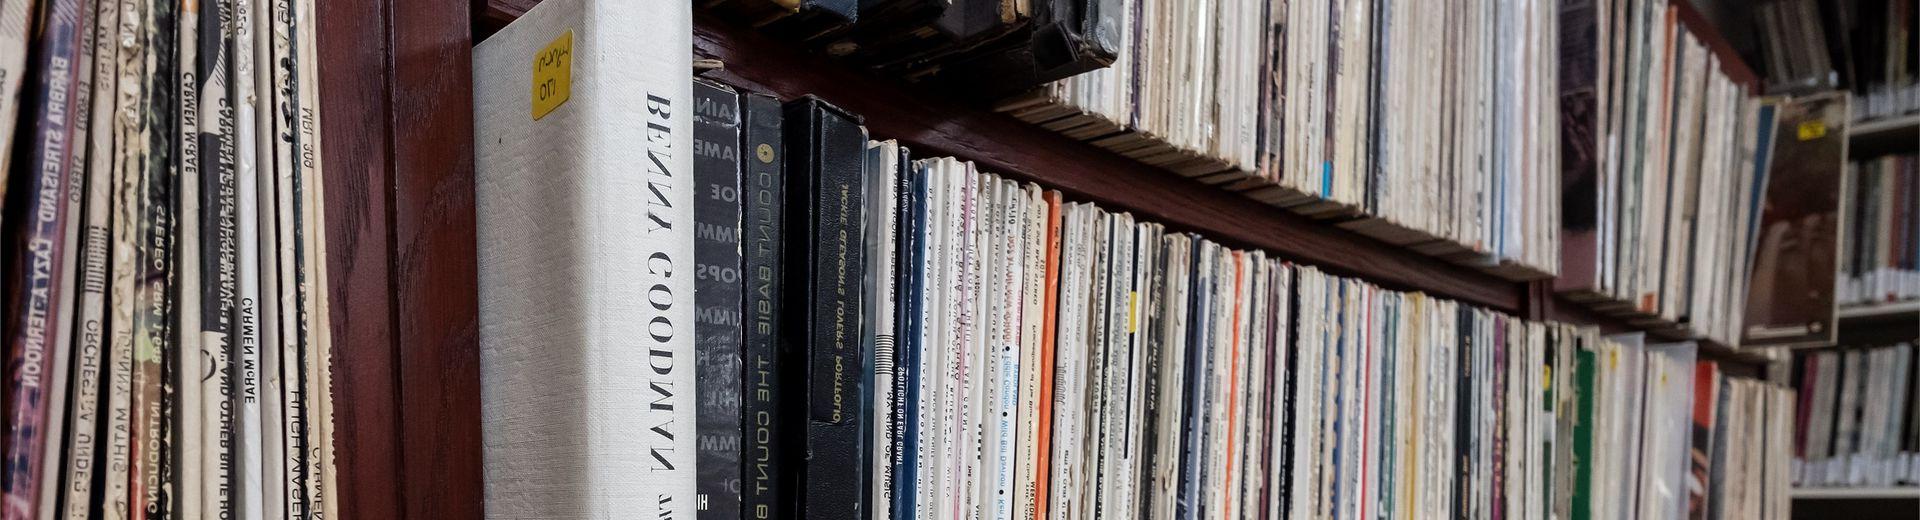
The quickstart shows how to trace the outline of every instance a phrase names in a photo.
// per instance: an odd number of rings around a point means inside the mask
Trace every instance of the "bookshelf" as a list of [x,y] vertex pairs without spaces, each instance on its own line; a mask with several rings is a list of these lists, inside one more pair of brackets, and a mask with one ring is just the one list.
[[471,32],[470,4],[457,0],[331,0],[317,3],[322,77],[322,126],[327,185],[328,261],[336,353],[334,361],[339,491],[344,517],[373,519],[426,518],[481,519],[476,270],[472,213]]
[[[323,63],[323,135],[327,166],[330,296],[334,303],[336,393],[343,513],[350,518],[482,518],[482,486],[473,205],[472,44],[534,5],[538,0],[332,0],[320,3],[319,38]],[[1062,190],[1075,198],[1133,212],[1177,230],[1201,232],[1228,245],[1267,249],[1286,259],[1365,279],[1391,289],[1421,291],[1529,318],[1597,325],[1609,332],[1641,330],[1621,318],[1593,313],[1555,296],[1550,281],[1520,282],[1450,263],[1244,197],[1012,119],[961,97],[877,77],[702,13],[695,13],[694,53],[725,62],[715,79],[788,99],[810,93],[862,115],[874,135],[898,139],[915,150],[974,160],[988,170]],[[1762,374],[1767,355],[1705,343],[1702,357],[1726,361],[1730,373]],[[1722,60],[1737,79],[1754,77],[1738,60]],[[1731,56],[1731,48],[1715,37],[1715,51]],[[1654,337],[1677,340],[1673,331],[1659,330]],[[1682,1],[1682,17],[1700,18]]]

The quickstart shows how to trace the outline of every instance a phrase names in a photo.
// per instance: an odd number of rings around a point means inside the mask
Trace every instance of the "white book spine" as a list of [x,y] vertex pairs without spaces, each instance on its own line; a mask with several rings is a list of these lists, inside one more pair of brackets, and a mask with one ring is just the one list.
[[[112,175],[113,94],[116,62],[112,44],[117,22],[117,2],[99,2],[96,7],[95,54],[92,81],[97,93],[90,100],[88,153],[75,155],[88,158],[85,209],[80,282],[79,316],[75,324],[79,346],[75,351],[73,402],[71,410],[65,480],[59,481],[64,498],[61,504],[61,519],[83,520],[89,517],[94,476],[102,459],[96,455],[111,448],[96,433],[101,420],[100,381],[107,376],[105,361],[107,342],[106,318],[110,260],[113,253],[110,212],[114,182]],[[52,502],[43,502],[43,508],[51,509]]]
[[[40,520],[53,520],[57,515],[56,499],[59,495],[64,456],[62,440],[67,437],[70,430],[69,395],[79,393],[80,387],[69,387],[70,381],[82,381],[83,377],[70,377],[75,358],[83,354],[78,349],[81,321],[72,319],[77,299],[74,290],[60,290],[57,303],[57,315],[71,320],[54,326],[56,340],[48,352],[53,359],[50,386],[53,390],[48,400],[44,449],[42,455],[38,511]],[[70,155],[70,164],[65,167],[66,176],[65,185],[69,214],[64,223],[64,247],[58,260],[61,264],[58,283],[62,288],[72,288],[78,272],[76,266],[83,249],[79,238],[85,220],[82,207],[87,193],[86,154],[76,149]],[[76,75],[78,80],[72,92],[77,106],[90,106],[91,76],[87,72],[91,66],[93,40],[91,31],[83,31],[76,70],[83,71]],[[73,131],[69,138],[75,143],[85,143],[92,123],[87,117],[76,117]]]
[[690,4],[596,0],[550,0],[475,47],[476,220],[479,256],[481,415],[487,513],[495,518],[694,518],[693,233],[691,31]]
[[1015,481],[1018,487],[1011,493],[1016,493],[1013,518],[1022,520],[1035,519],[1039,500],[1043,500],[1038,491],[1039,473],[1047,469],[1038,465],[1040,432],[1040,394],[1041,378],[1051,374],[1041,374],[1043,315],[1055,311],[1044,308],[1047,243],[1048,208],[1037,185],[1027,184],[1018,200],[1025,207],[1020,261],[1023,269],[1019,353],[1020,358],[1018,403],[1015,417],[1018,425]]
[[198,440],[202,438],[205,380],[190,369],[202,366],[202,322],[201,301],[200,242],[202,223],[200,217],[200,135],[199,74],[197,68],[199,2],[181,2],[178,10],[177,49],[178,138],[179,148],[176,219],[179,224],[175,262],[179,282],[175,312],[178,317],[174,365],[181,373],[175,381],[178,388],[178,416],[174,418],[179,454],[174,458],[177,494],[171,499],[183,518],[204,518],[203,446]]
[[275,0],[260,0],[252,9],[256,127],[255,131],[257,190],[256,210],[258,219],[257,314],[254,320],[258,330],[260,392],[249,397],[258,402],[260,429],[256,438],[260,447],[259,471],[260,501],[256,503],[265,519],[286,516],[287,501],[286,456],[286,422],[283,375],[282,282],[281,190],[283,167],[280,160],[277,118],[279,91],[275,73],[279,68],[273,54]]
[[922,282],[920,286],[921,309],[919,339],[920,349],[917,386],[920,400],[917,419],[919,426],[916,473],[915,518],[939,518],[939,498],[945,482],[941,473],[944,438],[940,426],[949,422],[942,408],[942,392],[946,378],[944,369],[945,353],[941,342],[942,330],[938,325],[943,314],[944,302],[941,282],[945,255],[943,234],[939,232],[944,218],[939,199],[941,181],[944,177],[944,169],[938,160],[916,162],[915,168],[921,171],[926,192],[920,213],[921,225],[924,229],[921,259],[919,269]]
[[294,0],[298,110],[299,149],[306,236],[304,258],[307,274],[302,300],[305,310],[301,317],[308,336],[303,353],[306,405],[307,490],[309,515],[317,520],[339,517],[337,496],[327,492],[335,486],[331,377],[331,323],[328,305],[328,266],[324,187],[323,150],[321,142],[316,4],[314,0]]
[[262,469],[264,452],[261,403],[262,387],[262,340],[261,311],[259,185],[261,181],[258,137],[256,47],[257,5],[251,0],[238,0],[235,5],[234,25],[236,105],[236,172],[239,202],[236,223],[237,234],[238,306],[236,310],[238,395],[236,399],[238,436],[234,443],[238,448],[236,517],[242,520],[260,520],[265,517]]
[[1000,233],[996,245],[999,262],[987,272],[998,279],[998,304],[990,310],[997,314],[998,331],[993,340],[994,351],[1000,359],[997,376],[997,405],[990,420],[995,422],[994,454],[996,459],[989,518],[1012,520],[1018,488],[1015,483],[1017,444],[1019,438],[1018,423],[1022,355],[1020,346],[1021,318],[1025,272],[1022,223],[1025,218],[1024,194],[1015,182],[995,179],[1000,188],[997,196]]
[[965,413],[964,373],[966,360],[959,316],[962,312],[961,298],[964,261],[964,224],[959,201],[963,196],[966,168],[958,162],[948,160],[941,163],[943,171],[941,182],[935,189],[941,192],[941,228],[943,247],[940,286],[943,292],[941,318],[928,324],[940,329],[942,342],[940,446],[942,451],[939,518],[946,520],[962,519],[964,464],[962,447]]
[[874,361],[873,432],[872,487],[869,496],[874,505],[871,509],[873,520],[886,520],[892,517],[892,496],[897,432],[892,429],[896,412],[894,389],[896,352],[895,315],[898,288],[895,282],[897,223],[893,217],[896,213],[898,149],[892,142],[874,142],[869,145],[869,170],[866,179],[868,214],[868,286],[875,297],[867,299],[867,326],[871,332]]
[[1063,220],[1057,333],[1054,381],[1051,459],[1053,464],[1049,481],[1050,520],[1072,520],[1077,518],[1080,481],[1078,477],[1083,460],[1079,452],[1080,423],[1084,420],[1083,408],[1079,404],[1085,393],[1082,372],[1085,340],[1084,327],[1088,275],[1085,269],[1087,261],[1087,231],[1090,208],[1076,204],[1062,205]]

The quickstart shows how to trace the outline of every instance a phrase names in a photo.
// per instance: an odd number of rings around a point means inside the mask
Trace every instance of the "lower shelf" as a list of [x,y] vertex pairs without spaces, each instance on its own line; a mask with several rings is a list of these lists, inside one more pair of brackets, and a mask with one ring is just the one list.
[[1792,491],[1792,497],[1797,500],[1822,500],[1845,499],[1869,500],[1906,499],[1920,500],[1920,486],[1894,486],[1892,487],[1795,487]]

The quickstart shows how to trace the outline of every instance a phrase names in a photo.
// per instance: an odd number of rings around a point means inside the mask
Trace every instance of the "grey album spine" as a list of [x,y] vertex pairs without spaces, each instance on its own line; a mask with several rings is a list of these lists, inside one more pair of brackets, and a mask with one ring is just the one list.
[[785,180],[782,172],[785,159],[780,101],[769,96],[749,93],[740,96],[741,207],[741,249],[745,291],[744,363],[743,370],[747,390],[744,402],[745,449],[743,454],[741,495],[743,520],[792,519],[791,445],[785,440],[792,436],[783,419],[783,403],[797,403],[784,394],[791,387],[782,383],[789,370],[780,350],[785,258]]
[[741,518],[742,460],[742,281],[741,272],[740,137],[739,96],[726,86],[698,79],[694,80],[694,173],[697,190],[694,205],[695,227],[695,331],[697,383],[697,512],[701,520],[736,520]]

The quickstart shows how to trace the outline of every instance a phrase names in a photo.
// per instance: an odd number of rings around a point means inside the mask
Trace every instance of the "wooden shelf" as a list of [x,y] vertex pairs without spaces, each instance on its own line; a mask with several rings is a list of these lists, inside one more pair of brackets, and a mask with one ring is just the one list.
[[1855,122],[1849,129],[1848,133],[1850,138],[1863,138],[1883,133],[1920,128],[1920,113]]
[[1863,305],[1840,306],[1836,317],[1841,320],[1867,320],[1920,314],[1920,300],[1907,300],[1903,301]]
[[[1528,318],[1600,326],[1608,331],[1639,330],[1618,319],[1586,313],[1553,314],[1555,296],[1544,290],[1551,281],[1518,282],[1437,259],[1339,227],[1267,205],[1228,190],[1141,163],[1087,143],[1071,139],[996,112],[978,102],[871,74],[695,9],[694,50],[697,57],[719,59],[725,68],[708,75],[723,82],[789,99],[811,94],[862,116],[873,137],[898,139],[920,156],[949,155],[979,163],[983,169],[1063,191],[1076,200],[1096,202],[1108,208],[1128,211],[1178,230],[1196,232],[1226,244],[1264,249],[1287,259],[1398,290],[1420,291]],[[539,0],[485,0],[476,24],[484,31],[506,25]],[[1702,342],[1702,357],[1758,367],[1769,360],[1765,353]],[[1686,339],[1672,331],[1655,331],[1654,336],[1666,340]]]
[[[733,85],[790,99],[812,94],[862,117],[873,138],[900,140],[921,157],[948,155],[978,163],[983,170],[1061,190],[1074,200],[1093,202],[1168,225],[1171,230],[1192,231],[1232,246],[1264,249],[1290,261],[1312,265],[1337,274],[1357,277],[1392,289],[1418,291],[1512,313],[1521,311],[1527,285],[1429,257],[1364,235],[1276,208],[1227,190],[1156,168],[995,112],[979,103],[869,73],[695,10],[694,44],[696,56],[721,60],[725,68],[708,76]],[[491,21],[501,25],[537,2],[526,0],[491,0],[483,15],[502,17]]]
[[1850,159],[1861,159],[1896,153],[1912,153],[1920,151],[1920,114],[1909,115],[1878,119],[1852,123],[1848,128],[1849,144],[1848,154]]
[[1792,489],[1792,497],[1797,500],[1920,500],[1920,486],[1895,486],[1893,487],[1796,487]]
[[341,517],[360,519],[481,519],[482,513],[475,238],[473,223],[472,42],[470,0],[328,0],[316,2],[321,83],[321,129],[325,174],[329,288],[335,349],[333,361],[338,488],[328,490],[341,500]]
[[1912,341],[1920,337],[1920,299],[1864,305],[1843,306],[1837,311],[1838,345],[1883,345]]

